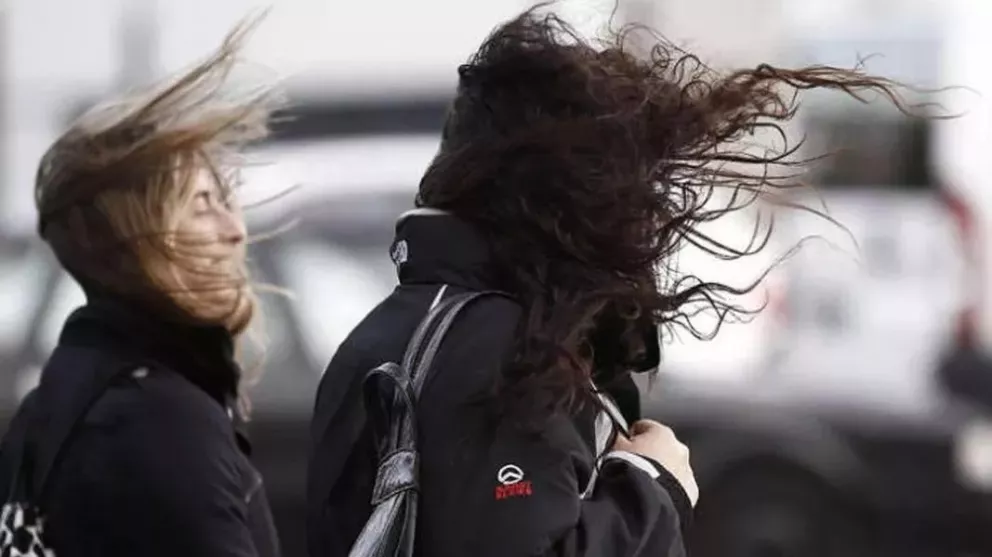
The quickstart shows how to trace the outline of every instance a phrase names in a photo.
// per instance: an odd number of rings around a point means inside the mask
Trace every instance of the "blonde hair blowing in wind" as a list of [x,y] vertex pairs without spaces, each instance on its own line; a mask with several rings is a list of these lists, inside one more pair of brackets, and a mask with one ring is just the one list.
[[237,272],[215,270],[195,263],[204,241],[175,233],[175,214],[190,200],[194,178],[206,169],[226,195],[237,186],[238,148],[267,136],[269,116],[280,99],[271,85],[232,93],[225,92],[244,42],[265,14],[244,20],[234,28],[211,56],[171,82],[96,107],[79,119],[43,156],[37,176],[35,196],[39,217],[38,229],[64,267],[90,295],[121,296],[175,320],[228,327],[235,335],[243,332],[250,322],[256,305],[244,260]]

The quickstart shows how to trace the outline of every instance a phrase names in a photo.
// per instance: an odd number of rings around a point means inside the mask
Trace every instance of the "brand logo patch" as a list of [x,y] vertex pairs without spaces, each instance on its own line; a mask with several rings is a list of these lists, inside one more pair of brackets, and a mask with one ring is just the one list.
[[495,500],[502,500],[515,497],[527,497],[533,494],[532,482],[524,480],[524,473],[520,467],[512,464],[508,464],[500,468],[497,474],[497,481],[501,484],[495,487]]

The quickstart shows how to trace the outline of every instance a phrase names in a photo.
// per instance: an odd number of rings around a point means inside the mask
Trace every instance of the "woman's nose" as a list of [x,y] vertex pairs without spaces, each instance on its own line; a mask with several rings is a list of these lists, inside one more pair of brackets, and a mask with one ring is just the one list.
[[245,242],[247,234],[245,224],[243,218],[238,211],[223,211],[221,218],[222,222],[221,229],[221,235],[224,242],[235,245],[239,245]]

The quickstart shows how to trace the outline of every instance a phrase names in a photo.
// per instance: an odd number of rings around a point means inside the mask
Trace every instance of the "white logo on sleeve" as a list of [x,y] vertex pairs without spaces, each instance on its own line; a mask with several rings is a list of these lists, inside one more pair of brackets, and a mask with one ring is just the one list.
[[512,464],[508,464],[501,467],[497,473],[496,478],[500,485],[496,486],[495,491],[495,500],[502,500],[517,497],[528,497],[532,494],[533,490],[531,482],[524,480],[524,472],[519,466]]
[[512,485],[518,483],[523,480],[523,471],[518,466],[511,464],[501,467],[497,474],[497,480],[504,485]]

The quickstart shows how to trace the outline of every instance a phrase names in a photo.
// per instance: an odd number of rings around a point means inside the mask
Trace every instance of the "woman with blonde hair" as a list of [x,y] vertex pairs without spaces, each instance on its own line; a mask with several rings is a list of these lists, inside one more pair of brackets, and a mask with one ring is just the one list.
[[261,476],[249,460],[240,368],[234,356],[236,343],[253,319],[255,303],[245,261],[245,224],[232,196],[237,168],[233,155],[244,142],[263,138],[274,95],[268,87],[231,97],[221,94],[254,21],[236,27],[212,56],[168,85],[98,107],[84,116],[56,141],[42,159],[35,188],[40,233],[62,265],[83,288],[88,301],[68,318],[38,386],[22,405],[5,438],[0,463],[0,490],[6,489],[0,538],[3,554],[77,556],[278,556],[278,543]]

